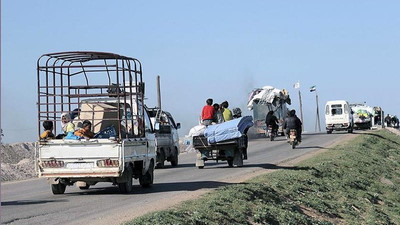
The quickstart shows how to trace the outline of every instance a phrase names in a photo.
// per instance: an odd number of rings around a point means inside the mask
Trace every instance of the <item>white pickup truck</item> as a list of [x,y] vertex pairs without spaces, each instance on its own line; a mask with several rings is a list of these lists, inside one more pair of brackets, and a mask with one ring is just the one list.
[[42,55],[38,61],[38,117],[39,135],[43,121],[51,121],[53,125],[52,133],[61,133],[61,113],[70,113],[73,118],[72,122],[77,130],[83,121],[88,120],[92,123],[91,131],[96,135],[89,139],[76,137],[72,133],[57,135],[57,139],[43,138],[36,143],[35,166],[39,176],[48,178],[53,194],[63,194],[67,186],[76,183],[79,188],[86,189],[99,182],[110,182],[119,187],[120,192],[127,193],[132,191],[133,179],[139,179],[140,186],[147,187],[152,186],[156,156],[155,149],[155,138],[154,129],[144,105],[144,86],[140,62],[136,59],[111,53],[95,52],[62,52]]
[[147,108],[153,126],[157,128],[155,133],[156,159],[156,168],[164,168],[164,161],[169,161],[173,167],[178,165],[178,158],[180,151],[178,129],[180,129],[180,123],[176,123],[171,114],[158,108]]

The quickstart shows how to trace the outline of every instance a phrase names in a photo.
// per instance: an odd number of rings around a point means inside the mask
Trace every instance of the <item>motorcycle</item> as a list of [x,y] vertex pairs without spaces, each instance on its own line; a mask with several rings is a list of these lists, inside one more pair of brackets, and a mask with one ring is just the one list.
[[293,150],[294,148],[295,150],[295,146],[297,146],[299,144],[297,138],[297,131],[294,129],[290,129],[289,136],[289,142]]
[[270,139],[270,141],[273,141],[276,136],[276,132],[277,131],[273,130],[273,126],[271,125],[270,124],[266,130],[266,137]]

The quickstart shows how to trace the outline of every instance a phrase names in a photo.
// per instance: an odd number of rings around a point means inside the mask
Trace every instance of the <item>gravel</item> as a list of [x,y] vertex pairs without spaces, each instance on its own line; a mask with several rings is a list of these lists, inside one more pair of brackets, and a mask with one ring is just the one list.
[[10,144],[2,145],[1,152],[1,181],[10,181],[23,180],[31,178],[37,177],[34,167],[34,143],[16,143],[14,144]]

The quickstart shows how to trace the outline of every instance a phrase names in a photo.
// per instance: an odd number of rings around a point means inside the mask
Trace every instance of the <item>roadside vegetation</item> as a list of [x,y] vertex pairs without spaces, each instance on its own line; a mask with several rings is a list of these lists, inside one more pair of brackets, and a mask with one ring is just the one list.
[[400,224],[400,137],[386,130],[381,130],[361,134],[356,138],[345,144],[331,148],[327,151],[301,163],[293,167],[282,167],[276,172],[257,177],[245,183],[231,185],[220,188],[206,195],[200,199],[186,202],[169,210],[147,214],[126,224]]

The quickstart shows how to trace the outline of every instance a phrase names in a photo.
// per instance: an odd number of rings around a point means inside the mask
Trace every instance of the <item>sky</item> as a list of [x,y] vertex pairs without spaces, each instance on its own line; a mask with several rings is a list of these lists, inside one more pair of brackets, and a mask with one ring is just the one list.
[[89,1],[74,0],[56,1],[2,0],[1,5],[1,126],[4,134],[3,143],[35,141],[38,136],[36,103],[37,99],[36,62],[42,54],[65,51],[98,51],[115,53],[139,59],[142,63],[148,106],[156,106],[156,75],[161,76],[162,107],[173,114],[175,121],[182,123],[181,136],[187,134],[190,128],[198,124],[198,119],[207,98],[212,98],[218,103],[227,100],[231,108],[240,107],[245,115],[252,115],[246,108],[249,93],[252,89],[268,85],[288,90],[293,102],[290,107],[299,111],[298,91],[292,87],[298,80],[301,85],[305,130],[314,132],[316,113],[316,92],[309,93],[309,87],[316,85],[318,94],[321,125],[324,132],[324,106],[327,100],[343,99],[353,103],[365,102],[371,106],[381,106],[386,113],[399,114],[400,99],[397,94],[399,82],[400,58],[400,1],[236,1],[173,1],[107,1],[103,0]]

